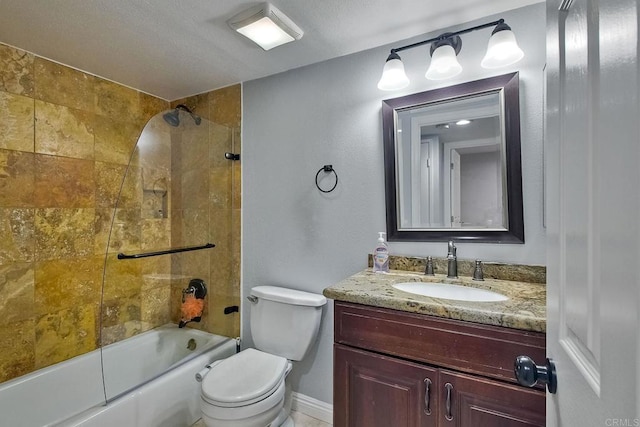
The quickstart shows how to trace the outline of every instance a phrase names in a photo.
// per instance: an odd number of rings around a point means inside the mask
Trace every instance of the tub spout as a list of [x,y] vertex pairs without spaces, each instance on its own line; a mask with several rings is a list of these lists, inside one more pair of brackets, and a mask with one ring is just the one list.
[[200,322],[201,320],[201,316],[197,316],[188,320],[181,320],[178,325],[179,328],[183,328],[187,324],[191,322]]

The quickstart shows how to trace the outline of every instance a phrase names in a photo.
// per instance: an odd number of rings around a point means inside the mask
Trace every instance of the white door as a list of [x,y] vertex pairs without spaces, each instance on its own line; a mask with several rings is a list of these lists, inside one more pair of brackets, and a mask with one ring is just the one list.
[[545,156],[547,187],[546,197],[548,297],[547,351],[557,368],[557,394],[547,394],[547,426],[640,426],[640,339],[640,171],[638,52],[638,0],[548,0],[547,5],[547,88]]
[[451,183],[450,193],[451,199],[451,215],[452,227],[462,227],[461,199],[461,166],[460,155],[458,151],[454,149],[451,149],[450,163]]

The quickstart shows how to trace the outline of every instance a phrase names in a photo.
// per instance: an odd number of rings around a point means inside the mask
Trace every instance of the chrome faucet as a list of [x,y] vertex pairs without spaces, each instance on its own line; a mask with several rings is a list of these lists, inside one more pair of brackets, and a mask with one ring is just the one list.
[[456,253],[457,249],[453,241],[449,241],[448,244],[448,255],[447,253],[448,269],[447,278],[458,278],[457,271],[457,258]]

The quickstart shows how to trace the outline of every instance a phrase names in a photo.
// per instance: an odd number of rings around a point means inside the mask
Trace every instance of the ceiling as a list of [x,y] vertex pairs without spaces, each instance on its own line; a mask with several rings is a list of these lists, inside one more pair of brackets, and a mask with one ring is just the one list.
[[290,17],[305,33],[302,40],[265,51],[231,30],[225,22],[231,16],[260,2],[236,0],[0,0],[0,42],[168,100],[173,100],[341,56],[384,45],[472,20],[539,2],[544,0],[460,0],[438,1],[416,0],[271,0],[273,4]]

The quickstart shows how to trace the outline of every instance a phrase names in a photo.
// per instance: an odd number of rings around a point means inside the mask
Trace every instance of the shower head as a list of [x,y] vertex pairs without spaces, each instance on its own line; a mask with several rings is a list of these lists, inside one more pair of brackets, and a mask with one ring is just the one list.
[[179,115],[179,111],[182,110],[188,113],[193,119],[196,125],[201,125],[201,118],[197,115],[192,112],[188,107],[182,104],[178,104],[174,109],[163,114],[163,119],[171,126],[175,127],[179,126],[180,122]]
[[163,118],[170,126],[177,127],[179,124],[178,110],[176,109],[175,109],[163,114]]

